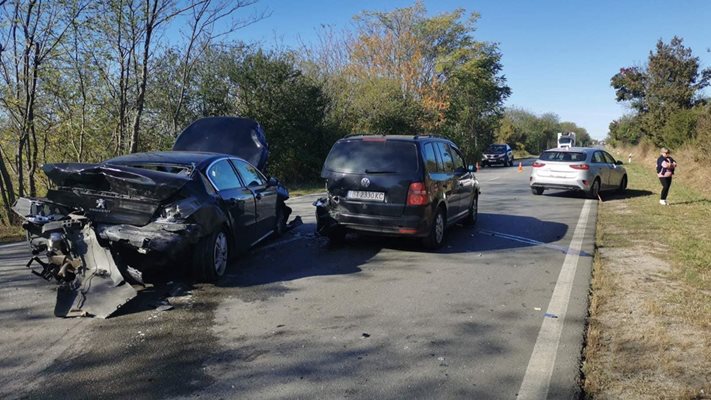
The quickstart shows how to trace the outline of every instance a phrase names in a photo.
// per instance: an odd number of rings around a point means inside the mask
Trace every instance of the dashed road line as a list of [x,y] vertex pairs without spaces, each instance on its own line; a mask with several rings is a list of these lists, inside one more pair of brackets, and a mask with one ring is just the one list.
[[[547,243],[524,237],[482,229],[477,232],[486,235],[520,242],[544,247],[559,251],[565,254],[567,254],[574,250],[570,247],[561,246]],[[581,256],[588,257],[592,255],[579,249],[577,249],[579,255]]]

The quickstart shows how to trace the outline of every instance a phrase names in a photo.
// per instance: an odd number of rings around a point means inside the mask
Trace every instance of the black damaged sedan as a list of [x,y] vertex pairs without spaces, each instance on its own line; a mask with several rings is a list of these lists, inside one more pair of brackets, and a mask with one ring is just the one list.
[[[214,281],[224,274],[231,256],[247,249],[271,235],[283,233],[291,210],[285,204],[289,191],[274,178],[267,178],[263,172],[268,156],[267,144],[261,127],[254,121],[242,118],[216,117],[196,121],[179,136],[172,151],[140,153],[117,157],[98,164],[48,164],[42,168],[54,187],[41,199],[21,198],[13,209],[26,220],[24,224],[34,255],[35,273],[60,282],[56,315],[66,315],[77,307],[94,315],[107,316],[131,296],[123,280],[141,281],[147,272],[167,267],[188,266],[196,280]],[[92,307],[85,300],[93,294],[100,296],[113,291],[120,298]]]

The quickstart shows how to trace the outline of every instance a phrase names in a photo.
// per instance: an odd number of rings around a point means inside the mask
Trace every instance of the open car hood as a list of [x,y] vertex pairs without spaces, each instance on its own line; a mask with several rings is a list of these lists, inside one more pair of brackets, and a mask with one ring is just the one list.
[[265,135],[261,126],[255,121],[247,118],[231,117],[210,117],[197,120],[187,127],[178,137],[173,147],[173,151],[198,151],[229,154],[244,159],[266,174],[266,166],[269,153]]

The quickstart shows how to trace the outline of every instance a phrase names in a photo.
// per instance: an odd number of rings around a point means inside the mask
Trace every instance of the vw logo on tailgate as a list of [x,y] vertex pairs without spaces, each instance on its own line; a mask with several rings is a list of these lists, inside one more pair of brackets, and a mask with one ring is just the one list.
[[360,182],[362,187],[366,188],[369,187],[370,183],[370,181],[367,177],[363,177]]

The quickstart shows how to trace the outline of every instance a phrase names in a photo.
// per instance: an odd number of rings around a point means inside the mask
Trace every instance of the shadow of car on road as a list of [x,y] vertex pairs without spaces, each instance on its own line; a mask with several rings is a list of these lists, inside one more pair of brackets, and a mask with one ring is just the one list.
[[[622,200],[653,195],[656,193],[647,190],[627,189],[622,193],[615,191],[608,191],[600,192],[600,198],[604,201]],[[586,193],[579,191],[555,191],[553,192],[545,192],[542,196],[565,198],[579,198],[583,199],[587,198]]]

